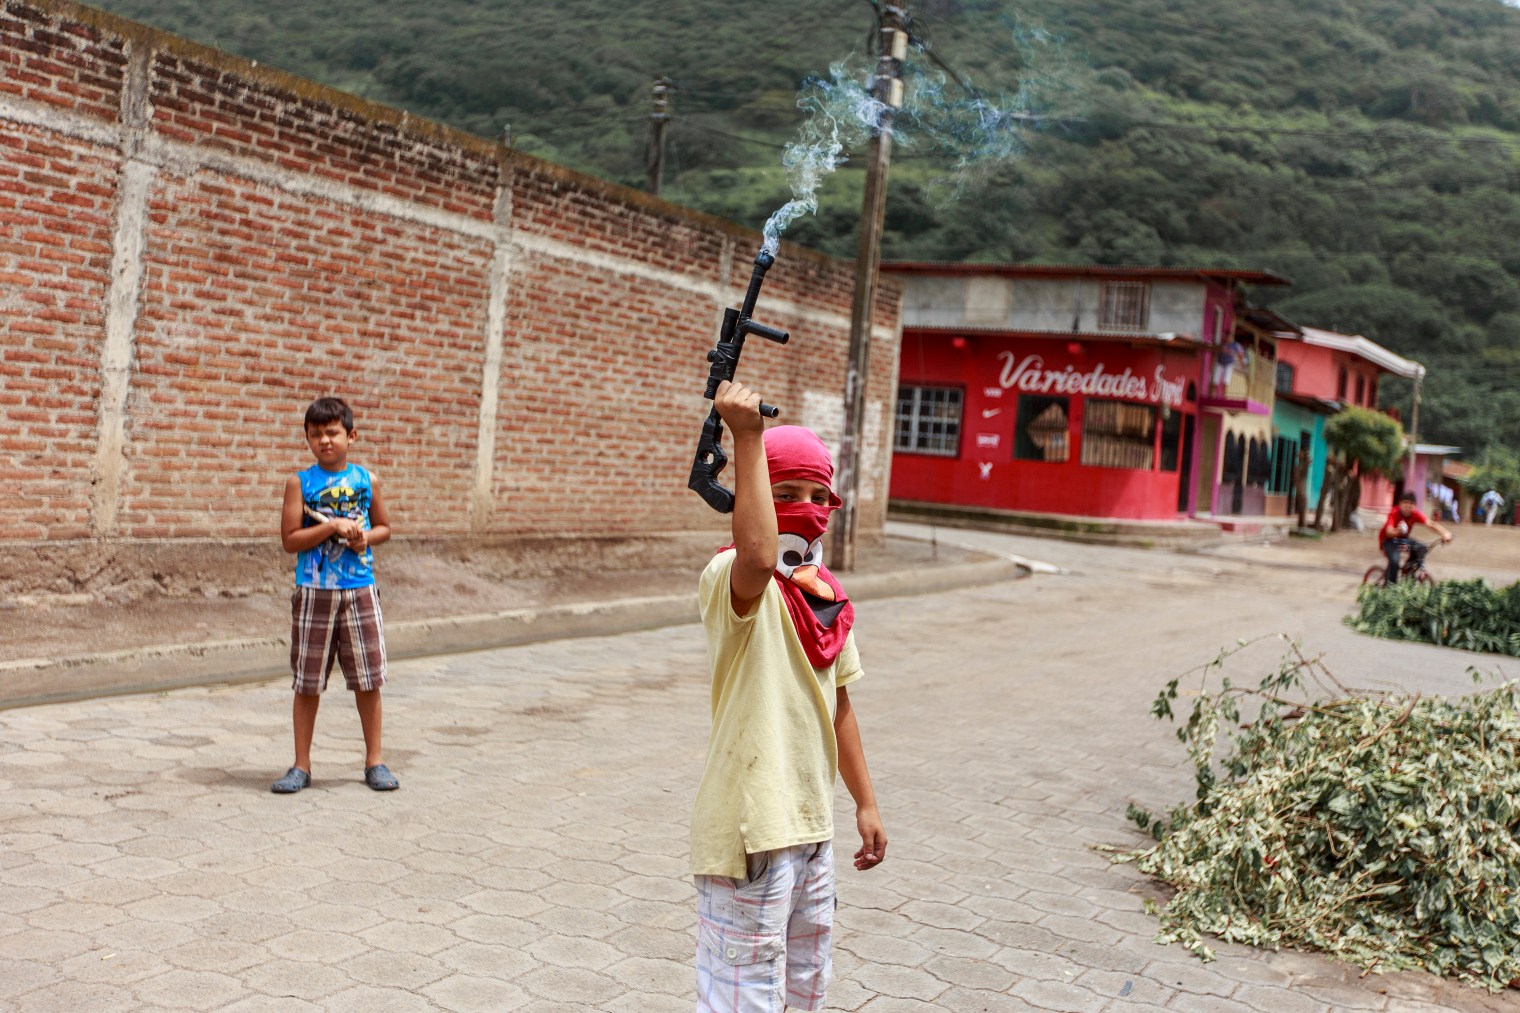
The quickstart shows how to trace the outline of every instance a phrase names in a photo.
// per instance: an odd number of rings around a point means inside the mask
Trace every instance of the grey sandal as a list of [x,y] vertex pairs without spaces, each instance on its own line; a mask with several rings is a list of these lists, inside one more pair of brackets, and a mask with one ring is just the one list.
[[399,782],[384,764],[379,764],[365,768],[365,782],[372,789],[378,791],[389,791],[399,788]]
[[309,786],[311,779],[308,772],[298,767],[291,767],[285,775],[273,783],[271,787],[272,792],[285,794],[298,792]]

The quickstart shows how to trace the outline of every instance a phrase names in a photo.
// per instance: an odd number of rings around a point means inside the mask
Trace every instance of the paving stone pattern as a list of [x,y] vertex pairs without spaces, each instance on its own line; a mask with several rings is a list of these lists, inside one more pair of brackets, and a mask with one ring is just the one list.
[[[356,715],[341,689],[329,698],[318,721],[313,787],[293,797],[267,791],[289,762],[289,693],[284,684],[194,690],[0,712],[0,1009],[21,1011],[202,1010],[230,1011],[591,1010],[637,1013],[692,1009],[693,890],[685,873],[687,813],[705,749],[707,690],[700,630],[688,627],[398,663],[386,693],[386,760],[403,782],[400,792],[377,794],[364,786]],[[1512,1001],[1421,974],[1367,975],[1316,956],[1223,946],[1215,964],[1155,943],[1143,899],[1160,894],[1131,868],[1111,866],[1091,845],[1139,843],[1122,816],[1128,800],[1161,807],[1188,795],[1185,759],[1168,730],[1147,717],[1148,702],[1165,679],[1207,659],[1236,637],[1279,629],[1307,636],[1345,674],[1373,672],[1429,690],[1462,692],[1471,655],[1360,638],[1341,627],[1353,578],[1217,559],[982,536],[963,537],[1069,566],[1071,574],[862,605],[858,627],[869,676],[853,692],[892,845],[883,867],[861,875],[842,862],[832,1008],[873,1013],[1146,1010],[1283,1013],[1514,1009]],[[852,810],[841,792],[839,850],[854,851]],[[1242,671],[1271,664],[1271,652],[1257,650]]]

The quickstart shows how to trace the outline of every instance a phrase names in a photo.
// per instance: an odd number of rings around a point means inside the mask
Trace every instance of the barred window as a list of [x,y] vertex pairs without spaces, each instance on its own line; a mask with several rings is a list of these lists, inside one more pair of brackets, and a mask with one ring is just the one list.
[[958,388],[900,386],[898,393],[894,449],[898,451],[952,457],[958,455],[962,415],[963,391]]
[[1148,323],[1148,307],[1149,283],[1134,281],[1109,281],[1101,284],[1099,324],[1102,329],[1144,330]]
[[1293,365],[1279,360],[1276,365],[1276,388],[1277,392],[1292,393],[1296,371]]
[[1085,400],[1081,457],[1081,464],[1104,467],[1151,470],[1155,460],[1156,409],[1148,405],[1090,399]]
[[1294,474],[1298,462],[1299,444],[1297,440],[1277,435],[1272,445],[1271,472],[1267,487],[1268,492],[1275,494],[1287,494],[1292,491]]

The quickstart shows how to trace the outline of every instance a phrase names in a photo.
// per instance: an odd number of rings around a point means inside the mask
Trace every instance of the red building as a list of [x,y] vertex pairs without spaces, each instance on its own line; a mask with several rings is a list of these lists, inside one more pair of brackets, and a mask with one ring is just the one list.
[[1264,272],[1108,267],[886,263],[882,268],[904,286],[903,335],[891,488],[893,505],[911,512],[915,505],[1048,515],[1170,521],[1212,509],[1221,454],[1211,440],[1200,460],[1200,417],[1262,410],[1251,401],[1202,400],[1218,352],[1235,332],[1242,285],[1284,285],[1286,280]]

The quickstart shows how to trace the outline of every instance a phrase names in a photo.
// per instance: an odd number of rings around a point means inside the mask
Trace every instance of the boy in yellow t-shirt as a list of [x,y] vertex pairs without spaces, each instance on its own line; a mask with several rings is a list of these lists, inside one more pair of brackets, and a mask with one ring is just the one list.
[[758,395],[739,384],[722,383],[713,404],[735,437],[734,546],[717,554],[701,575],[699,597],[712,670],[712,725],[707,758],[692,817],[691,868],[698,889],[697,1002],[698,1013],[770,1013],[821,1008],[830,974],[834,889],[832,801],[836,771],[854,799],[861,847],[853,856],[856,869],[867,870],[882,862],[887,845],[846,686],[862,675],[852,634],[853,606],[821,561],[821,542],[830,512],[841,505],[830,489],[832,469],[827,449],[813,432],[790,425],[765,430]]

